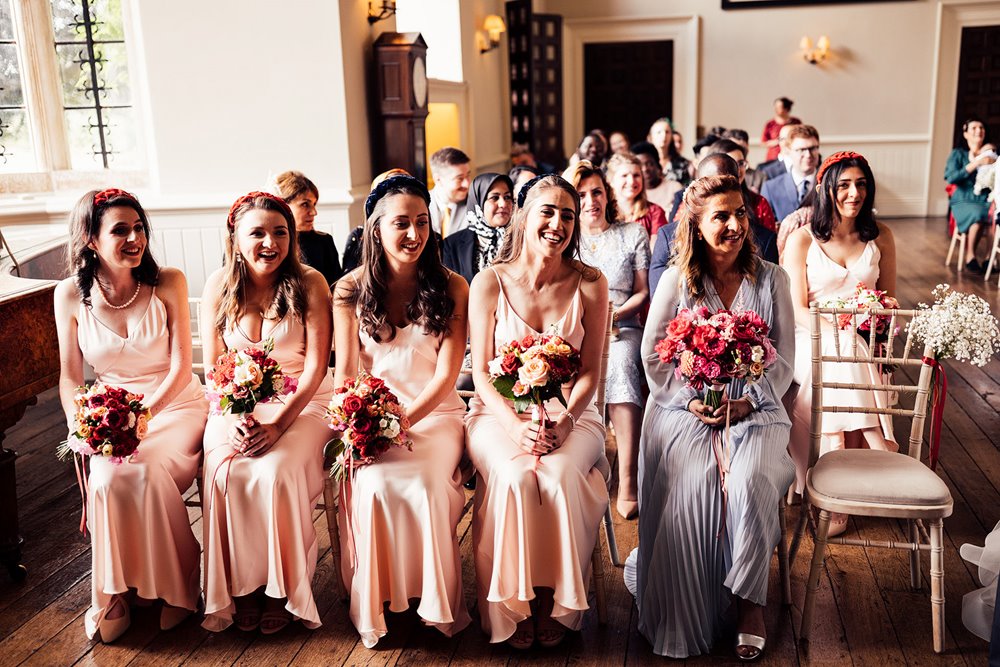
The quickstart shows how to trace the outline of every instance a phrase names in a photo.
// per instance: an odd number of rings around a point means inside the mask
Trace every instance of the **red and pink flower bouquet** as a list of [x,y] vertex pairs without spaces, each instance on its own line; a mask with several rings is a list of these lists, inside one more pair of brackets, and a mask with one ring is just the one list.
[[206,373],[206,392],[212,414],[244,414],[252,412],[257,404],[278,401],[281,397],[292,393],[296,390],[297,380],[285,374],[276,360],[269,356],[273,348],[273,339],[269,339],[260,347],[252,347],[241,350],[228,350],[218,357],[212,369]]
[[513,401],[515,410],[520,413],[532,405],[541,407],[546,401],[555,397],[565,408],[567,404],[562,392],[563,385],[574,380],[581,369],[580,352],[558,335],[546,334],[538,336],[527,336],[503,345],[494,359],[489,362],[489,370],[493,386],[501,395]]
[[150,411],[142,405],[143,395],[131,393],[122,388],[96,382],[89,388],[81,387],[75,397],[76,411],[73,430],[56,451],[61,459],[73,454],[82,456],[107,456],[113,464],[119,464],[130,459],[136,452],[147,431]]

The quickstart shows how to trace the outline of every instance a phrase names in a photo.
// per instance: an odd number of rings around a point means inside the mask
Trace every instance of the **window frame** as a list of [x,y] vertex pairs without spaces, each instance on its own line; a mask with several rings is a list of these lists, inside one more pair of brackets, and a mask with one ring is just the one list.
[[[9,0],[11,5],[29,125],[36,157],[36,171],[0,173],[0,194],[46,193],[105,186],[111,180],[121,187],[142,187],[148,184],[148,171],[144,169],[125,169],[103,168],[92,170],[73,170],[69,142],[65,124],[61,77],[56,50],[51,5],[49,0]],[[146,163],[145,135],[138,91],[135,81],[133,42],[128,2],[121,2],[125,46],[133,95],[132,106],[137,126],[136,140],[139,164]]]

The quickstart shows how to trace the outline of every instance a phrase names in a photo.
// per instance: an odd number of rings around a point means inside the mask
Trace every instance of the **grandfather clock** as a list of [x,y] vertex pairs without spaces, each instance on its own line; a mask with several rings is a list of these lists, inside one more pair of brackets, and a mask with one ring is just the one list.
[[426,181],[426,163],[425,120],[428,114],[427,105],[428,90],[425,63],[427,44],[419,33],[382,33],[374,43],[378,108],[376,136],[378,144],[375,160],[376,173],[380,173],[392,168],[403,168],[421,181]]

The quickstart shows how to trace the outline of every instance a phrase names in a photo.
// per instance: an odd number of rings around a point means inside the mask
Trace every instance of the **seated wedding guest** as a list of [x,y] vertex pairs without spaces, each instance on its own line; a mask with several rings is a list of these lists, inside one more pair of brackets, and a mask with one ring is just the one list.
[[[722,138],[732,140],[742,148],[746,159],[749,159],[750,152],[749,143],[749,135],[744,129],[729,128],[722,134]],[[745,170],[744,182],[753,192],[759,194],[761,186],[767,180],[767,176],[758,170],[748,164]]]
[[507,176],[492,172],[479,175],[473,180],[468,201],[468,227],[445,238],[441,247],[441,260],[444,266],[458,273],[470,283],[477,273],[490,265],[497,254],[502,243],[504,232],[513,214],[512,182]]
[[813,210],[813,205],[816,198],[816,190],[815,188],[810,191],[797,209],[783,219],[779,225],[777,241],[777,249],[780,257],[783,253],[788,237],[796,230],[801,227],[811,225]]
[[667,180],[664,177],[657,150],[650,142],[642,141],[631,145],[631,151],[639,161],[644,182],[644,191],[648,201],[659,206],[665,211],[670,210],[674,195],[684,190],[680,182]]
[[[587,607],[591,556],[608,502],[607,486],[599,465],[606,470],[604,421],[593,406],[607,327],[608,285],[599,271],[576,260],[579,249],[579,200],[576,190],[562,178],[550,174],[528,184],[518,196],[518,206],[494,266],[475,277],[469,300],[480,305],[470,312],[473,373],[476,389],[466,421],[468,453],[479,475],[473,521],[473,545],[481,622],[492,643],[506,641],[513,647],[526,650],[536,642],[545,647],[559,645],[568,629],[579,630]],[[530,410],[520,414],[493,386],[487,366],[504,344],[543,332],[557,333],[580,351],[580,369],[574,384],[563,387],[567,408],[553,399],[546,404],[544,417],[533,422]]]
[[606,170],[608,181],[613,189],[620,217],[623,221],[637,223],[645,230],[650,241],[655,241],[657,231],[667,222],[663,208],[646,200],[641,164],[635,156],[629,153],[613,155],[608,161]]
[[694,163],[697,164],[709,153],[709,148],[721,138],[720,136],[709,132],[695,143],[693,147],[694,153]]
[[[343,258],[343,273],[346,274],[352,271],[360,265],[362,257],[362,240],[364,225],[353,228],[346,243]],[[373,191],[379,183],[392,176],[399,175],[411,175],[406,171],[399,168],[394,168],[381,173],[373,179],[369,191]]]
[[785,125],[802,123],[799,119],[790,115],[793,104],[793,101],[786,97],[780,97],[774,100],[774,116],[766,123],[761,136],[761,141],[767,149],[766,160],[776,160],[780,152],[780,144],[779,135],[780,131]]
[[462,592],[462,574],[456,530],[465,503],[458,466],[464,447],[464,404],[454,389],[466,345],[468,289],[465,279],[440,265],[436,235],[431,231],[428,210],[430,197],[423,183],[409,176],[393,176],[380,183],[367,198],[363,264],[337,284],[334,313],[338,362],[335,378],[336,387],[363,371],[385,382],[401,403],[410,425],[407,435],[413,448],[391,448],[376,462],[355,468],[349,495],[343,496],[340,509],[341,572],[350,593],[350,616],[366,647],[371,648],[388,632],[383,609],[401,613],[410,607],[410,600],[419,599],[415,610],[424,623],[451,637],[470,622]]
[[966,145],[957,147],[949,155],[945,169],[945,180],[956,187],[955,191],[950,197],[950,211],[955,220],[956,232],[968,234],[969,241],[966,245],[965,268],[972,273],[985,273],[985,266],[981,265],[976,256],[976,249],[982,236],[983,229],[988,222],[988,213],[990,205],[987,199],[987,191],[976,195],[974,188],[978,168],[994,164],[997,158],[996,148],[991,144],[986,142],[987,129],[984,123],[976,118],[970,118],[963,125],[963,137]]
[[517,194],[523,185],[534,178],[543,174],[541,170],[535,167],[525,166],[515,166],[508,172],[508,176],[512,183],[511,191],[513,199],[516,200]]
[[470,157],[455,147],[445,147],[430,155],[429,164],[434,186],[430,191],[431,197],[430,211],[433,230],[444,238],[466,227],[466,204],[470,183]]
[[331,286],[343,275],[338,251],[331,235],[314,229],[314,222],[317,212],[318,190],[314,183],[299,171],[287,171],[277,175],[276,182],[278,190],[277,194],[287,201],[294,216],[300,252],[304,263],[318,270]]
[[91,456],[86,484],[85,516],[92,549],[91,603],[83,619],[86,636],[108,643],[120,637],[130,625],[130,601],[162,599],[159,626],[165,631],[178,625],[199,607],[199,545],[191,529],[182,493],[190,487],[200,464],[200,446],[207,410],[203,387],[192,371],[192,348],[187,286],[184,274],[173,268],[159,268],[149,250],[150,227],[144,210],[134,196],[119,189],[87,192],[77,203],[70,216],[69,277],[57,284],[54,299],[60,358],[59,397],[70,433],[77,433],[75,395],[84,381],[84,362],[94,369],[98,382],[142,395],[141,402],[151,415],[134,459],[118,465],[102,455]]
[[[854,296],[858,283],[896,295],[896,256],[893,236],[889,228],[874,219],[875,179],[865,158],[857,153],[841,152],[828,157],[818,172],[818,190],[810,226],[797,230],[789,236],[782,258],[782,265],[790,277],[796,324],[795,380],[800,388],[793,407],[790,451],[796,465],[798,492],[803,489],[809,461],[812,397],[810,390],[812,379],[809,303]],[[866,448],[896,451],[891,418],[884,415],[852,413],[824,414],[820,446],[820,455],[835,449]],[[878,383],[882,381],[877,364],[823,363],[823,379],[827,382],[858,383]],[[876,391],[832,389],[824,391],[824,399],[832,405],[848,405],[862,407],[887,407],[886,392]],[[833,514],[829,535],[841,534],[847,528],[847,515]],[[841,333],[841,352],[849,353],[853,341],[849,333]],[[833,335],[823,335],[823,344],[830,349],[823,354],[835,354]],[[868,354],[867,337],[858,336],[858,355]]]
[[815,175],[819,160],[820,143],[817,130],[813,126],[797,124],[788,129],[788,139],[789,171],[766,181],[762,187],[761,194],[770,203],[777,219],[783,219],[801,205],[810,189],[814,188],[816,183]]
[[777,224],[774,212],[766,199],[757,193],[749,189],[746,182],[746,171],[749,164],[746,149],[733,140],[722,139],[709,146],[709,153],[724,153],[736,160],[740,168],[740,181],[747,204],[751,222],[760,225],[773,232],[777,232]]
[[581,160],[586,160],[595,165],[603,166],[608,155],[608,144],[602,132],[598,130],[594,130],[584,136],[576,150],[569,160],[571,165]]
[[209,417],[204,440],[204,628],[219,632],[233,623],[241,630],[273,634],[297,619],[310,629],[321,625],[311,587],[317,561],[317,540],[311,512],[324,487],[323,448],[331,436],[324,414],[332,394],[332,381],[327,370],[331,345],[331,293],[323,275],[299,262],[294,217],[284,200],[268,193],[252,192],[236,200],[228,215],[224,265],[207,278],[202,304],[201,333],[207,363],[229,350],[243,350],[274,343],[270,355],[288,376],[298,379],[296,391],[278,401],[256,405],[251,415],[214,414]]
[[672,134],[672,140],[674,144],[675,149],[678,155],[683,155],[684,144],[683,135],[679,132],[675,130]]
[[673,131],[672,122],[668,117],[658,118],[651,126],[647,136],[647,141],[655,146],[658,152],[661,165],[665,179],[680,182],[683,187],[690,183],[692,172],[692,164],[680,154],[673,141]]
[[649,259],[649,238],[639,225],[620,221],[614,194],[601,171],[594,168],[589,162],[582,161],[565,171],[563,177],[576,188],[581,200],[580,227],[580,256],[584,263],[601,270],[608,282],[611,300],[614,305],[612,318],[619,331],[610,344],[605,399],[609,416],[614,426],[618,448],[619,487],[616,509],[626,519],[634,518],[638,510],[636,469],[638,453],[638,443],[644,400],[639,348],[642,332],[640,317],[648,297],[647,274]]
[[[756,257],[741,189],[737,178],[724,175],[698,178],[686,192],[684,213],[677,234],[677,252],[652,301],[642,342],[642,354],[651,394],[643,427],[639,466],[639,547],[627,558],[624,581],[637,600],[639,631],[652,643],[655,654],[678,658],[708,653],[724,631],[726,608],[734,601],[737,608],[735,651],[740,660],[756,659],[764,651],[766,632],[764,619],[771,555],[781,536],[776,507],[794,479],[794,467],[787,450],[790,423],[781,400],[791,381],[795,336],[788,277],[779,267]],[[737,378],[727,384],[721,407],[713,410],[705,406],[703,396],[675,374],[675,364],[662,362],[655,347],[680,309],[701,307],[710,311],[753,311],[768,325],[776,359],[759,382],[751,384]],[[728,425],[728,456],[718,462],[712,442],[713,434]],[[722,480],[719,470],[729,469]]]
[[[668,224],[660,229],[656,243],[653,247],[649,273],[650,293],[654,293],[661,277],[676,250],[674,246],[674,239],[679,222],[675,221]],[[739,166],[733,158],[726,154],[718,153],[709,155],[700,162],[697,173],[698,177],[729,175],[739,179]],[[754,239],[753,247],[758,256],[772,263],[777,263],[778,258],[775,233],[753,222],[751,218],[750,229]],[[679,205],[679,217],[683,217],[683,205]]]
[[629,151],[630,142],[628,137],[624,132],[618,131],[614,131],[609,136],[609,145],[611,154],[628,153]]
[[790,122],[781,127],[778,137],[779,145],[779,153],[775,159],[762,162],[758,164],[757,169],[764,177],[765,181],[782,175],[791,169],[791,156],[788,149],[789,133],[794,126],[802,123],[798,122]]

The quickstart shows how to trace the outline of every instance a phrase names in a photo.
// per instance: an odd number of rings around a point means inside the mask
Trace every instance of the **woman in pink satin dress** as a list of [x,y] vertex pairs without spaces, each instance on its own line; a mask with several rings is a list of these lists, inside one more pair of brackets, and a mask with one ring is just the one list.
[[71,429],[76,411],[74,400],[77,388],[84,383],[84,361],[93,368],[99,381],[143,394],[143,403],[152,413],[148,431],[132,461],[116,465],[99,456],[91,457],[86,512],[92,550],[92,602],[84,618],[87,636],[111,643],[125,631],[130,623],[129,602],[132,593],[145,600],[162,600],[160,628],[171,629],[198,608],[199,550],[182,497],[197,473],[207,408],[201,383],[191,370],[191,336],[186,281],[180,270],[158,267],[148,250],[149,226],[145,212],[134,196],[118,189],[84,194],[70,217],[70,276],[59,284],[54,295],[60,352],[60,399]]
[[311,512],[323,489],[323,447],[331,435],[323,415],[333,391],[328,365],[332,321],[330,291],[321,273],[299,263],[293,215],[284,200],[268,193],[252,192],[236,201],[229,213],[224,266],[207,279],[202,302],[202,337],[207,364],[229,349],[243,349],[274,340],[271,355],[287,374],[298,379],[297,391],[277,402],[256,405],[251,424],[232,414],[210,416],[205,430],[204,495],[205,628],[219,632],[234,622],[241,630],[275,634],[296,618],[311,629],[321,625],[311,586],[317,562],[317,538]]
[[[477,392],[466,421],[469,455],[479,474],[473,525],[480,616],[491,642],[507,641],[513,648],[526,649],[537,643],[551,647],[563,641],[566,629],[579,630],[586,610],[591,558],[601,518],[608,504],[603,416],[597,413],[594,404],[608,315],[608,283],[600,272],[578,260],[580,200],[575,188],[560,177],[551,175],[533,179],[519,190],[517,208],[503,246],[491,269],[480,273],[473,282],[469,300],[480,305],[470,311],[473,375]],[[559,334],[581,351],[582,367],[575,384],[563,388],[568,407],[551,400],[546,408],[554,423],[546,428],[532,422],[528,413],[519,414],[491,385],[488,364],[500,346],[515,339],[552,331]]]
[[401,612],[409,608],[411,599],[419,599],[416,610],[424,623],[451,637],[471,622],[463,599],[461,566],[456,530],[465,501],[458,468],[464,445],[464,404],[454,388],[464,355],[467,332],[468,287],[463,277],[441,266],[436,237],[431,233],[426,186],[410,176],[394,176],[380,183],[366,201],[362,264],[337,284],[334,314],[337,352],[336,387],[362,370],[383,380],[404,406],[411,425],[412,450],[392,448],[378,462],[356,469],[348,496],[341,499],[342,574],[350,593],[350,616],[366,647],[372,648],[387,631],[382,607],[388,601],[390,611]]

